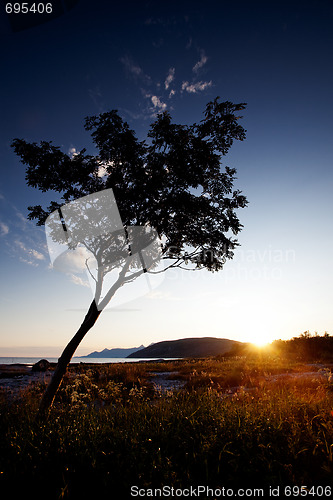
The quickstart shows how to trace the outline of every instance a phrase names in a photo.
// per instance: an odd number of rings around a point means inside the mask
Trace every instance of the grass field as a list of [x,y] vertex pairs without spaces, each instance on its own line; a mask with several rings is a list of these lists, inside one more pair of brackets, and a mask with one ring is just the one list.
[[[333,474],[333,385],[330,365],[313,365],[258,354],[257,356],[183,361],[160,363],[141,363],[82,366],[70,369],[47,420],[38,423],[35,418],[39,400],[44,388],[40,385],[23,392],[19,399],[11,400],[2,393],[0,408],[0,487],[9,487],[12,493],[46,493],[48,498],[130,498],[131,485],[152,489],[167,486],[177,488],[204,485],[211,487],[239,488],[301,486],[331,486]],[[165,372],[165,378],[182,380],[183,388],[177,391],[163,391],[152,383],[152,373]]]

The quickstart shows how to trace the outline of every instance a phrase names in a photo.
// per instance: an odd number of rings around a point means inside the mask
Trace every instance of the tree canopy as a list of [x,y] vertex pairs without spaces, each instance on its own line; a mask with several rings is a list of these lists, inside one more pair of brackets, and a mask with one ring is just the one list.
[[[95,295],[82,324],[62,353],[51,381],[42,399],[39,410],[41,416],[51,406],[69,363],[80,342],[95,323],[103,309],[120,287],[155,267],[156,243],[159,257],[170,260],[162,272],[171,267],[181,267],[214,271],[221,270],[227,258],[233,258],[233,251],[238,242],[234,237],[242,228],[236,210],[247,206],[247,201],[240,191],[233,188],[236,170],[227,166],[221,169],[221,158],[227,154],[234,140],[245,140],[245,131],[239,123],[237,113],[245,108],[245,103],[221,102],[217,99],[207,104],[203,120],[191,125],[174,124],[168,111],[158,115],[149,130],[147,141],[138,141],[134,132],[115,110],[85,119],[85,129],[90,132],[97,151],[96,155],[90,155],[85,148],[75,155],[66,154],[50,142],[30,143],[22,139],[15,139],[11,145],[26,167],[26,181],[29,186],[58,194],[58,198],[45,208],[39,205],[29,207],[29,219],[36,220],[38,225],[47,224],[52,241],[66,243],[71,251],[81,244],[94,255],[95,276],[85,261],[90,275],[95,281]],[[115,280],[106,291],[102,289],[105,276],[117,267],[121,269]],[[132,267],[140,268],[134,273]],[[65,221],[70,227],[69,233]]]
[[59,193],[60,197],[44,209],[39,205],[29,207],[29,219],[35,219],[38,225],[43,225],[50,214],[65,203],[112,187],[124,227],[137,226],[149,226],[155,228],[163,243],[162,258],[173,259],[173,266],[180,266],[185,263],[215,271],[221,270],[227,258],[233,258],[233,250],[238,243],[234,236],[243,228],[235,211],[248,205],[240,190],[233,190],[236,170],[227,166],[221,170],[221,158],[227,154],[234,140],[245,140],[245,131],[238,121],[240,117],[237,113],[245,108],[245,103],[220,102],[218,98],[207,104],[203,120],[191,125],[174,124],[168,112],[160,113],[149,129],[147,141],[138,141],[134,132],[115,110],[85,119],[85,129],[90,132],[97,151],[97,155],[89,155],[85,148],[72,156],[63,152],[51,142],[29,143],[22,139],[15,139],[12,144],[15,152],[27,166],[26,173],[27,184],[44,192],[51,191]]

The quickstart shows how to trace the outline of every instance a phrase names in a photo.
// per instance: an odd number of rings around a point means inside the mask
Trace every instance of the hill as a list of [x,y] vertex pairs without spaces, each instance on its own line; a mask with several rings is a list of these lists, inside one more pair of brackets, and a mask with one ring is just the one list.
[[105,349],[99,352],[95,351],[85,356],[81,356],[81,357],[90,358],[122,358],[129,357],[127,356],[145,348],[142,344],[140,347],[126,348],[117,348],[109,349],[105,348]]
[[164,358],[203,357],[221,355],[225,354],[237,345],[243,344],[241,342],[233,341],[233,340],[210,337],[203,337],[201,338],[188,338],[176,340],[159,342],[138,351],[127,356],[129,358]]

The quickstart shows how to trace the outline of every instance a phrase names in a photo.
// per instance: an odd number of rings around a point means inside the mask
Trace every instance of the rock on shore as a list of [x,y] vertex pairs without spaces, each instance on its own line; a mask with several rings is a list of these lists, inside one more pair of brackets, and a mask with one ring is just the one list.
[[52,371],[33,371],[32,366],[21,364],[0,364],[0,391],[4,392],[14,398],[18,396],[21,390],[23,390],[39,382],[43,382],[48,383],[52,375]]

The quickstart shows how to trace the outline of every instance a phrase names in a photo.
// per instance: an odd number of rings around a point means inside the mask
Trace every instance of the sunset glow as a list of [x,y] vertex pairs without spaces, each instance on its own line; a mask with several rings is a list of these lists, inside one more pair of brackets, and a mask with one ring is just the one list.
[[[45,209],[54,198],[61,202],[61,194],[51,195],[27,186],[24,167],[10,146],[15,137],[31,142],[50,141],[71,158],[77,158],[84,147],[91,156],[97,151],[84,125],[84,118],[116,109],[141,142],[147,138],[147,130],[158,114],[168,111],[174,124],[200,123],[207,103],[219,96],[224,101],[247,104],[238,121],[247,131],[245,141],[234,141],[228,154],[222,158],[221,170],[228,166],[237,170],[235,185],[250,202],[237,213],[243,227],[237,236],[240,245],[218,274],[202,271],[166,272],[162,282],[144,295],[133,286],[124,286],[115,297],[115,307],[105,310],[79,347],[78,356],[106,348],[131,347],[180,338],[210,336],[263,345],[277,339],[291,338],[306,330],[333,333],[331,250],[333,246],[333,199],[331,195],[333,182],[331,124],[333,70],[331,65],[332,33],[330,2],[312,2],[307,5],[279,7],[267,2],[259,8],[247,2],[101,2],[98,8],[86,1],[75,2],[76,6],[51,20],[23,28],[20,24],[22,16],[11,16],[19,22],[15,30],[3,10],[0,14],[4,51],[2,55],[2,105],[0,207],[1,301],[0,356],[18,355],[59,356],[82,322],[92,298],[84,255],[62,262],[63,273],[51,268],[44,227],[27,220],[28,206],[40,205]],[[97,181],[104,178],[105,168],[102,164],[97,174]]]

